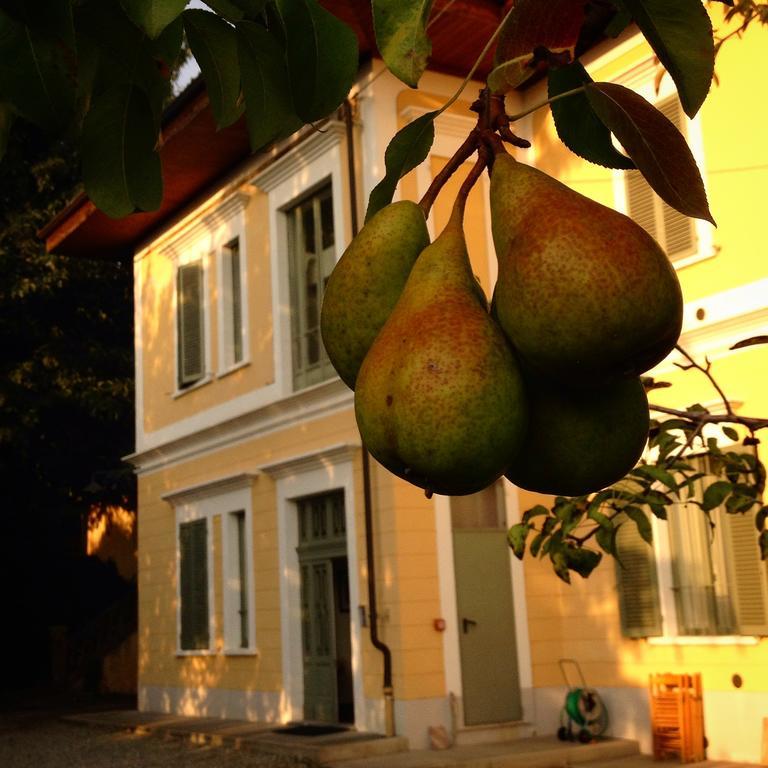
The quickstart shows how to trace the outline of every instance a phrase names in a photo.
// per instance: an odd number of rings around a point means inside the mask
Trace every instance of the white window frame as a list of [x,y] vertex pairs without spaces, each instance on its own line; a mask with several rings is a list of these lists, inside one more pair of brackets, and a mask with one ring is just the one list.
[[[176,619],[175,644],[177,656],[204,656],[222,653],[226,655],[259,655],[256,639],[252,497],[251,491],[253,476],[248,473],[223,478],[204,484],[174,491],[162,496],[175,509],[176,585]],[[180,528],[183,523],[206,519],[207,541],[207,569],[209,646],[205,649],[181,649],[181,637]],[[227,590],[227,580],[237,562],[228,551],[230,547],[232,523],[229,519],[231,514],[240,511],[245,514],[246,558],[247,585],[248,647],[240,648],[240,625],[236,610],[231,611],[231,601],[235,599],[235,590]],[[223,609],[223,624],[220,638],[216,634],[216,606],[215,602],[213,520],[216,516],[221,516],[221,541]]]
[[302,389],[294,390],[291,342],[291,296],[289,278],[289,237],[286,211],[305,198],[308,192],[330,181],[333,201],[335,262],[341,257],[350,232],[348,202],[345,197],[346,183],[346,161],[341,148],[346,129],[343,123],[331,120],[323,127],[323,131],[312,134],[253,179],[253,183],[268,194],[272,296],[272,314],[274,326],[274,344],[276,383],[280,397],[286,397],[296,392],[303,392],[324,386],[336,380],[336,376]]
[[[658,65],[652,56],[621,76],[614,78],[614,82],[633,90],[654,105],[677,93],[671,77],[667,74],[660,80],[658,93],[656,92],[655,81],[658,70]],[[712,225],[699,219],[693,219],[697,244],[696,251],[689,255],[671,261],[674,268],[678,270],[718,255],[719,249],[714,242],[714,229]],[[686,139],[706,186],[707,186],[703,136],[699,112],[692,120],[684,115]],[[614,170],[612,174],[615,208],[628,215],[628,198],[625,171]],[[594,69],[594,64],[588,69]]]
[[[218,376],[221,377],[250,364],[250,359],[248,290],[247,282],[248,276],[248,253],[245,226],[244,208],[241,208],[225,221],[217,235],[216,253],[218,294],[217,299],[218,341]],[[234,361],[233,341],[230,334],[233,329],[233,320],[227,315],[232,313],[232,303],[227,301],[226,288],[228,277],[226,250],[233,241],[238,242],[239,260],[242,356],[240,361]]]

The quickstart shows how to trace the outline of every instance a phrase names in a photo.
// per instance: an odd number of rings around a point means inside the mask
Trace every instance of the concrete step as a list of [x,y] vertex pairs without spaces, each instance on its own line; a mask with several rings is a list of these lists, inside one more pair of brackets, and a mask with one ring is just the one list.
[[467,726],[457,731],[454,742],[455,746],[463,746],[514,741],[518,739],[528,738],[534,735],[534,729],[531,724],[521,721],[489,725],[473,726]]
[[362,760],[332,761],[326,764],[328,768],[565,768],[572,765],[632,757],[639,754],[638,742],[621,739],[603,739],[586,745],[575,742],[560,742],[553,736],[517,739],[511,742],[491,743],[460,746],[441,751],[423,750],[404,752],[381,758],[374,757]]
[[383,760],[386,765],[400,753],[406,753],[409,748],[408,738],[402,737],[386,737],[382,735],[354,732],[324,736],[284,736],[271,732],[242,737],[236,741],[236,746],[241,748],[305,758],[324,765],[340,762],[375,759]]

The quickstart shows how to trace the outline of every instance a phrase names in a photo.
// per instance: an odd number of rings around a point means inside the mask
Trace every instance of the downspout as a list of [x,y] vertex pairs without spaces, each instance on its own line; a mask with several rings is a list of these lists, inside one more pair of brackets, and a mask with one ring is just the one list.
[[[395,736],[394,717],[394,701],[392,679],[392,663],[391,650],[380,638],[378,632],[378,612],[377,608],[373,537],[373,519],[371,485],[370,457],[368,452],[363,445],[362,456],[364,506],[368,599],[370,616],[369,621],[370,640],[373,646],[383,654],[383,692],[385,707],[385,736]],[[352,236],[356,236],[359,230],[357,202],[354,138],[353,111],[351,101],[347,98],[342,105],[343,116],[346,128],[348,175]]]

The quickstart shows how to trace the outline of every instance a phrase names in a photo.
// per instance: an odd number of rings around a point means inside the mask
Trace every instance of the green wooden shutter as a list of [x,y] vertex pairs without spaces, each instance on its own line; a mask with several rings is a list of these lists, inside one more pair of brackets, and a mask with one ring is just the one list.
[[626,637],[641,637],[660,636],[663,631],[658,582],[653,548],[642,539],[635,524],[631,520],[625,519],[618,532],[616,542],[620,562],[616,564],[617,581],[622,632]]
[[760,558],[758,544],[758,533],[755,527],[753,514],[728,514],[722,511],[718,522],[722,531],[727,569],[728,587],[735,616],[738,633],[742,635],[768,635],[768,571],[765,564]]
[[182,650],[200,650],[209,648],[208,566],[207,547],[207,519],[201,519],[179,525],[180,564],[180,646]]
[[244,339],[241,272],[241,258],[239,241],[237,237],[224,246],[222,253],[224,278],[224,322],[226,335],[225,342],[225,359],[226,365],[233,365],[242,361],[244,357],[243,341]]
[[203,268],[200,260],[178,267],[177,313],[178,383],[180,387],[188,386],[203,377],[205,368],[203,298]]
[[[671,260],[680,259],[695,253],[697,249],[696,226],[694,221],[663,202],[652,190],[639,171],[628,171],[625,175],[628,214],[657,240],[664,249]],[[671,96],[656,104],[657,109],[685,135],[685,124],[683,112],[677,96]]]

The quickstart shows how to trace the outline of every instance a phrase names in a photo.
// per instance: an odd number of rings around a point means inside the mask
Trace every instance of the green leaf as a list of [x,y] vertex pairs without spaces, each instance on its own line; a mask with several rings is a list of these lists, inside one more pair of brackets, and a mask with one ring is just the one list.
[[733,488],[732,484],[727,481],[716,481],[708,486],[704,492],[701,506],[704,511],[709,511],[721,505],[727,496],[732,492]]
[[267,5],[272,0],[205,0],[206,4],[221,16],[233,23],[245,20],[254,20],[258,19],[265,9]]
[[358,48],[356,35],[349,27],[323,8],[316,0],[278,0],[278,7],[286,33],[287,59],[294,104],[298,116],[307,123],[326,117],[342,103],[347,96],[356,76],[358,64]]
[[212,13],[201,10],[186,10],[183,14],[185,29],[191,50],[199,65],[205,81],[214,117],[219,130],[235,122],[242,113],[243,109],[239,100],[241,84],[238,57],[237,39],[234,28]]
[[670,473],[662,467],[654,465],[647,465],[642,465],[642,470],[649,476],[655,480],[660,482],[667,486],[672,491],[676,491],[678,487],[678,483]]
[[735,350],[755,345],[768,344],[768,335],[760,335],[741,340],[730,347],[731,350]]
[[666,68],[676,85],[684,111],[691,118],[695,116],[708,94],[714,71],[715,50],[711,22],[708,14],[700,0],[621,0],[650,44],[662,65]]
[[574,571],[584,578],[588,577],[600,562],[602,558],[602,554],[593,550],[568,546],[564,550],[566,562],[569,569]]
[[768,559],[768,530],[764,530],[759,534],[758,541],[759,546],[761,559],[764,560]]
[[755,520],[755,526],[758,531],[761,532],[765,529],[766,520],[768,519],[768,506],[764,506],[756,513]]
[[759,503],[753,496],[734,493],[728,497],[725,503],[726,511],[727,513],[732,514],[744,513],[750,510],[755,505]]
[[291,99],[288,75],[282,48],[273,35],[257,23],[245,21],[237,24],[238,54],[241,69],[247,121],[251,148],[254,152],[277,139],[289,135],[300,127],[302,123],[295,113]]
[[685,215],[703,219],[715,223],[709,210],[703,182],[694,158],[685,140],[674,124],[653,106],[634,91],[613,83],[591,83],[586,86],[588,98],[595,112],[610,131],[614,133],[652,188],[668,204]]
[[635,524],[642,539],[648,544],[652,544],[652,526],[650,520],[642,509],[634,506],[627,506],[623,511]]
[[531,529],[530,526],[524,523],[519,523],[514,525],[509,529],[507,537],[509,544],[517,558],[522,560],[524,556],[526,540]]
[[0,0],[0,9],[16,20],[46,37],[58,39],[71,49],[75,50],[75,38],[73,22],[72,4],[71,0],[23,0]]
[[606,36],[614,38],[618,36],[622,32],[632,23],[632,18],[627,9],[619,5],[617,9],[616,13],[605,28],[604,32]]
[[[591,162],[608,168],[633,169],[635,165],[632,160],[620,153],[613,145],[610,132],[595,113],[585,93],[578,93],[558,100],[550,104],[557,132],[562,142],[575,154]],[[551,98],[593,81],[580,62],[576,61],[569,66],[550,70],[548,82],[548,97]]]
[[615,557],[617,556],[616,541],[621,524],[619,524],[610,529],[599,527],[595,535],[595,539],[599,546],[607,553]]
[[163,31],[151,45],[152,50],[168,67],[172,67],[180,55],[183,41],[184,31],[183,19],[180,15],[175,20],[165,27]]
[[532,541],[530,545],[530,552],[532,557],[537,557],[539,553],[541,547],[544,542],[546,536],[543,532],[539,532]]
[[588,513],[588,517],[598,523],[599,526],[607,530],[613,528],[613,523],[608,517],[599,511],[597,507],[590,506]]
[[385,164],[386,172],[384,177],[371,192],[365,219],[367,221],[376,213],[391,202],[398,182],[407,173],[426,159],[434,140],[434,121],[438,113],[434,111],[419,117],[400,130],[390,142],[385,153]]
[[157,135],[152,109],[144,92],[136,86],[122,84],[96,95],[84,122],[81,147],[83,174],[86,192],[96,206],[114,219],[123,217],[137,210],[156,210],[162,202],[162,180],[160,160],[155,148]]
[[383,59],[390,71],[404,83],[415,88],[426,67],[428,58],[431,52],[431,43],[426,33],[427,22],[434,0],[373,0],[373,19],[377,45]]
[[722,431],[725,436],[734,441],[739,441],[739,434],[734,428],[726,426],[722,426]]
[[133,22],[148,34],[150,38],[156,39],[168,25],[180,16],[186,4],[186,0],[120,0],[122,6],[126,13]]
[[530,78],[536,70],[531,64],[533,58],[529,52],[524,55],[513,58],[498,65],[492,70],[487,79],[488,86],[493,94],[503,94],[515,88]]
[[542,505],[537,505],[523,513],[522,520],[525,523],[538,516],[549,515],[550,511],[548,508]]
[[45,129],[60,132],[66,128],[74,114],[75,98],[74,79],[66,67],[66,60],[58,44],[33,29],[14,20],[0,10],[0,90],[3,100],[12,104],[17,114]]
[[15,117],[13,109],[9,103],[0,101],[0,162],[5,154],[11,130]]

